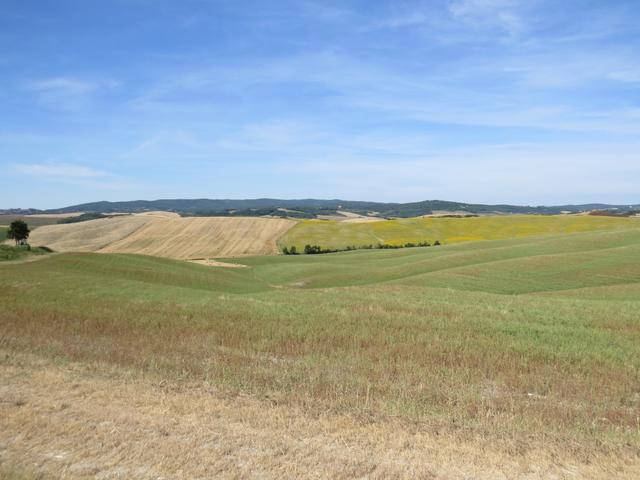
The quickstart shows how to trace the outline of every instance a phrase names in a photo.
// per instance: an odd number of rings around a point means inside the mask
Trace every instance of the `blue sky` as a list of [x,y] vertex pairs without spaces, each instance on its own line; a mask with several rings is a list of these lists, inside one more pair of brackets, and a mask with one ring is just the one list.
[[51,208],[88,201],[169,198],[333,198],[391,201],[441,199],[488,203],[551,204],[591,202],[640,203],[640,1],[459,0],[421,1],[323,1],[3,0],[0,16],[0,167],[3,174],[0,208],[19,207]]

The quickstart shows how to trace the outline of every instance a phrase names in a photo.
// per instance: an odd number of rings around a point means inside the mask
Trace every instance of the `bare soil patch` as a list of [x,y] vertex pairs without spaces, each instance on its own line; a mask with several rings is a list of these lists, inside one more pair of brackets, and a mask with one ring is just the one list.
[[212,259],[194,259],[189,261],[190,262],[212,267],[235,268],[248,268],[246,265],[226,262],[222,262]]
[[386,219],[376,217],[366,216],[351,212],[345,211],[339,211],[334,215],[318,215],[318,219],[336,221],[344,223],[365,223],[383,221]]

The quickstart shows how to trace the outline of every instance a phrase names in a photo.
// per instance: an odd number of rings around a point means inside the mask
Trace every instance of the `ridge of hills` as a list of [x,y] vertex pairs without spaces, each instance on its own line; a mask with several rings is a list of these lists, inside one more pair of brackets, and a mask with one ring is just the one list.
[[166,211],[178,213],[184,216],[269,216],[315,218],[319,215],[330,215],[345,211],[373,217],[393,217],[406,218],[432,214],[439,211],[454,212],[473,215],[492,214],[541,214],[578,213],[596,210],[613,210],[620,213],[628,212],[640,209],[640,204],[630,205],[615,205],[599,203],[572,205],[540,206],[524,206],[504,204],[489,205],[437,200],[429,200],[405,203],[358,201],[335,199],[273,199],[269,198],[249,199],[203,199],[170,199],[119,201],[115,202],[103,201],[79,204],[55,209],[8,209],[0,210],[0,214],[47,214],[76,212],[111,213],[137,213],[149,211]]

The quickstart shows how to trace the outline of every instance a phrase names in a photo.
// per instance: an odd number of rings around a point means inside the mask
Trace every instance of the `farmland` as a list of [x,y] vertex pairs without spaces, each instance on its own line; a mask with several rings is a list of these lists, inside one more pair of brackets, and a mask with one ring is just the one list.
[[249,217],[184,217],[168,212],[148,212],[141,214],[117,216],[78,223],[42,226],[33,231],[30,240],[32,244],[46,246],[58,252],[137,253],[179,259],[199,259],[274,254],[285,247],[295,246],[300,253],[308,243],[331,249],[343,249],[347,247],[382,244],[397,245],[427,241],[433,243],[437,240],[446,244],[485,240],[493,240],[596,231],[613,231],[639,227],[640,219],[567,215],[553,216],[526,215],[477,217],[473,218],[419,218],[367,221],[357,218],[345,221],[317,220],[294,221],[289,219]]
[[60,219],[79,215],[76,213],[66,213],[64,214],[48,214],[26,215],[20,215],[0,214],[0,226],[8,226],[13,220],[22,220],[28,223],[31,229],[46,225],[52,225],[57,223]]
[[635,228],[640,224],[640,218],[630,218],[595,217],[584,215],[560,215],[552,216],[530,215],[514,215],[510,216],[489,216],[469,218],[419,218],[397,219],[366,223],[354,223],[319,220],[302,220],[279,241],[282,247],[296,246],[299,251],[307,244],[318,244],[322,247],[340,249],[351,245],[356,246],[383,243],[398,245],[410,242],[416,243],[422,241],[454,243],[483,240],[496,240],[550,234],[586,232],[590,231]]
[[[591,231],[397,250],[367,250],[315,256],[258,256],[232,260],[249,268],[214,268],[134,254],[59,253],[30,263],[0,265],[0,320],[3,367],[0,439],[10,464],[25,469],[37,461],[44,472],[59,474],[83,462],[92,474],[77,469],[79,478],[123,472],[124,476],[179,478],[234,472],[239,477],[261,470],[265,477],[298,477],[321,471],[328,477],[416,478],[548,478],[599,477],[637,478],[640,466],[639,384],[640,370],[640,225],[633,219],[626,226]],[[191,445],[188,463],[178,456],[184,444]],[[45,457],[51,451],[65,452],[61,461]],[[567,222],[565,231],[584,228]]]
[[135,253],[181,259],[190,259],[244,255],[268,254],[277,252],[276,240],[294,224],[292,220],[281,219],[212,217],[184,218],[174,213],[164,212],[149,212],[144,214],[126,215],[77,223],[41,227],[34,231],[29,240],[36,245],[45,245],[59,252],[70,252]]

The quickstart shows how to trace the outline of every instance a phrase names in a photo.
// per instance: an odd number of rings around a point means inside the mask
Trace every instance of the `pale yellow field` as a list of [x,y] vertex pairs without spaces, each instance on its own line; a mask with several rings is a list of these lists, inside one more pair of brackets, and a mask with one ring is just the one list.
[[69,224],[48,225],[37,228],[30,234],[29,241],[34,246],[47,246],[58,252],[96,252],[110,244],[126,237],[154,219],[152,217],[135,215],[95,220]]
[[640,221],[636,218],[622,218],[595,216],[561,215],[506,215],[465,218],[430,218],[418,217],[358,223],[343,221],[313,220],[302,220],[280,240],[281,246],[296,246],[299,251],[307,244],[316,244],[326,248],[344,248],[350,245],[358,246],[382,243],[401,245],[405,243],[427,241],[432,243],[436,240],[446,244],[474,241],[507,239],[533,236],[567,234],[594,231],[622,230],[640,228]]
[[134,253],[181,259],[189,259],[251,255],[272,254],[279,252],[275,241],[296,223],[285,219],[279,219],[248,217],[194,217],[182,218],[175,214],[163,212],[149,212],[149,213],[89,221],[72,224],[54,225],[39,228],[33,232],[30,241],[33,245],[47,246],[58,252],[80,251],[85,252]]

